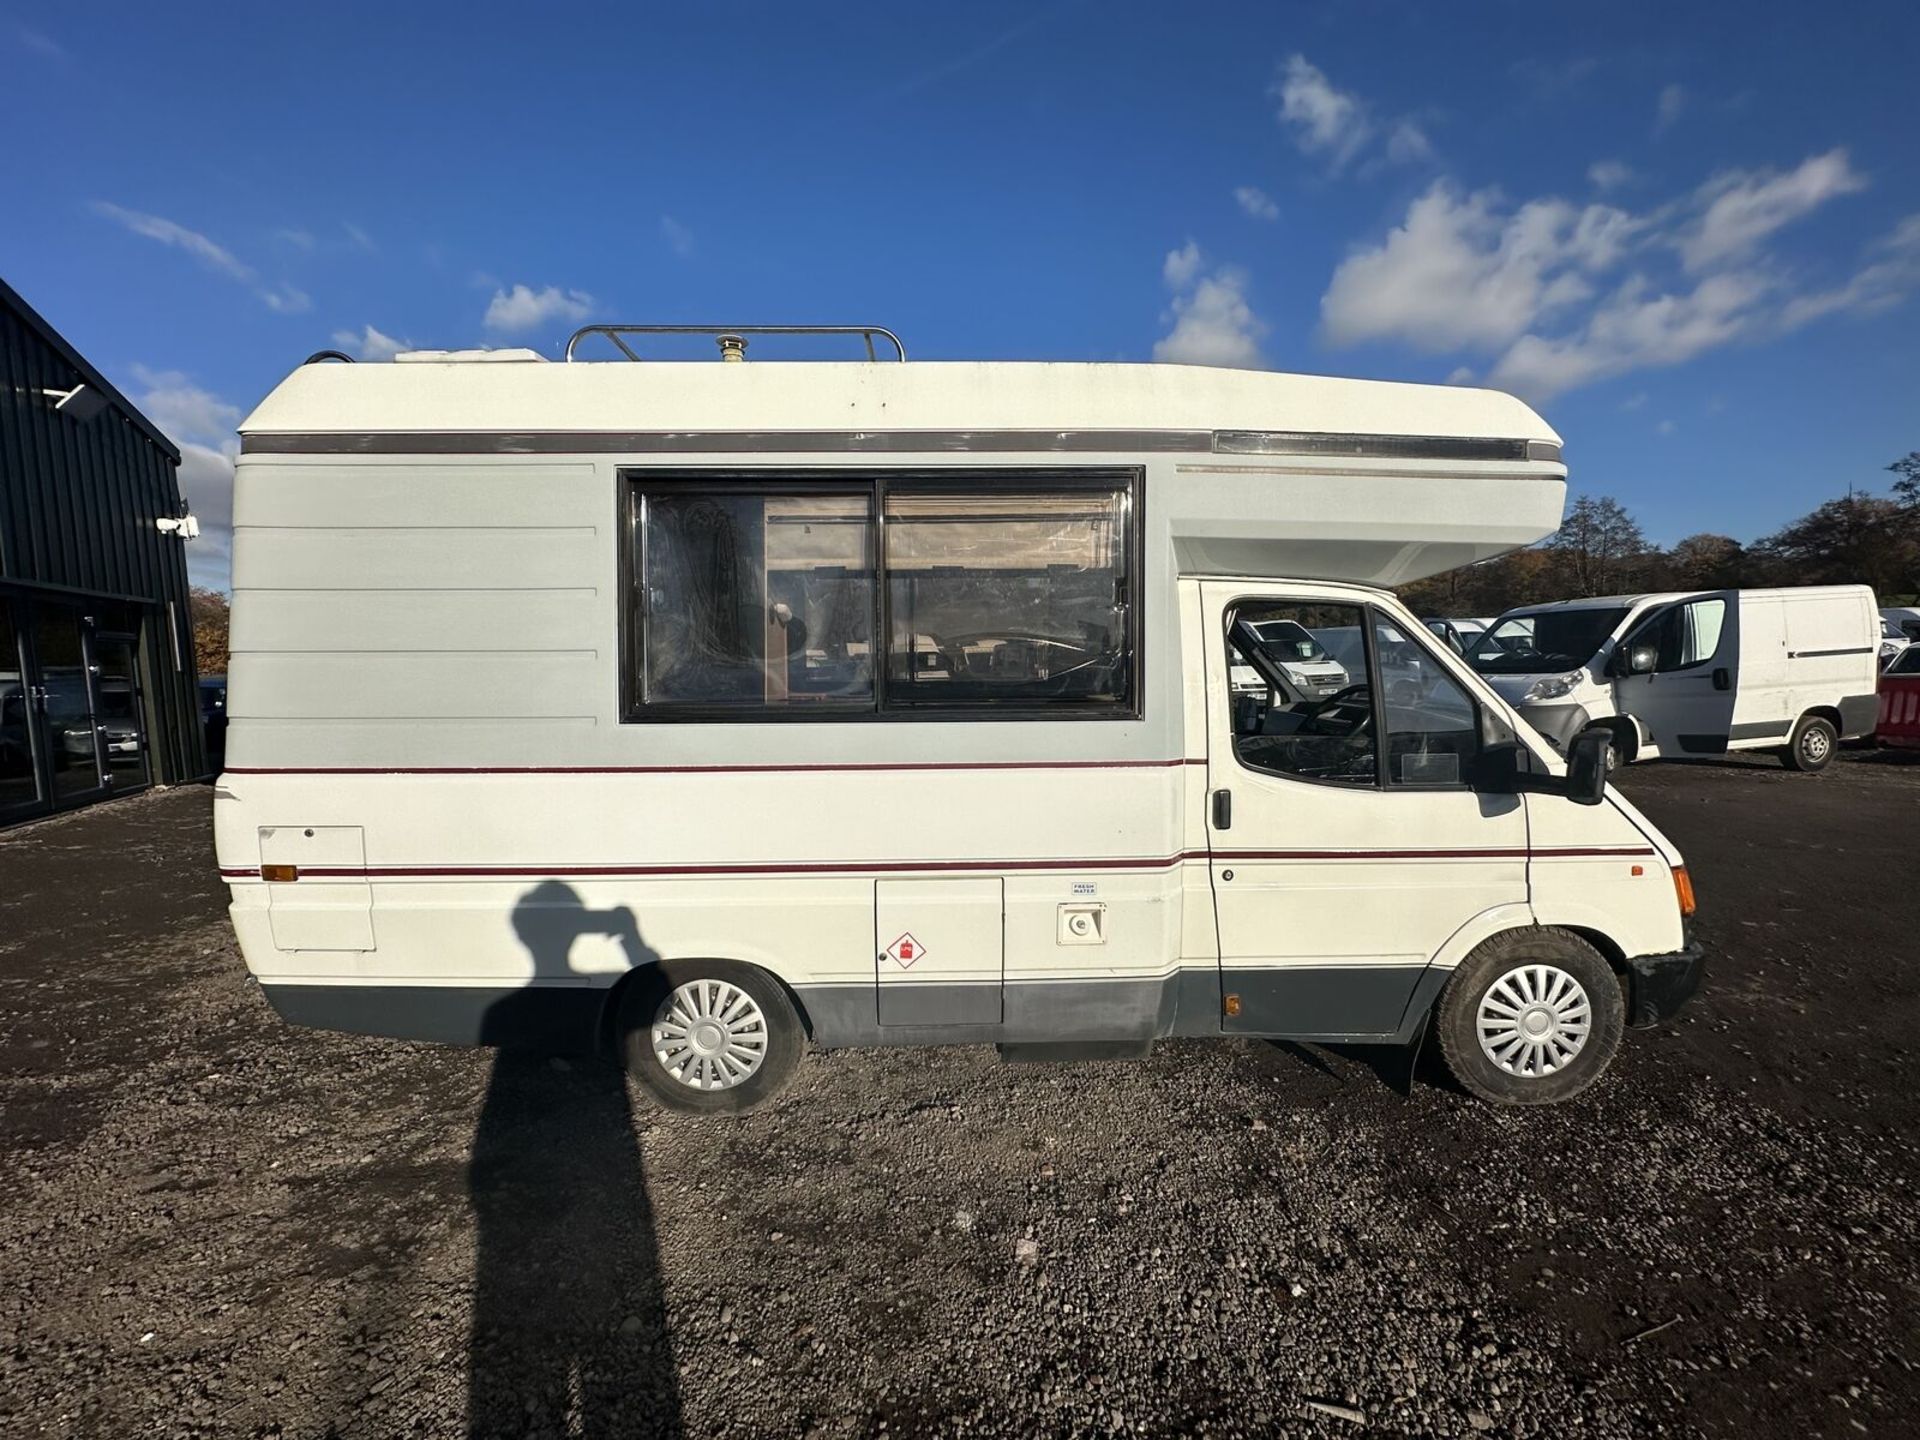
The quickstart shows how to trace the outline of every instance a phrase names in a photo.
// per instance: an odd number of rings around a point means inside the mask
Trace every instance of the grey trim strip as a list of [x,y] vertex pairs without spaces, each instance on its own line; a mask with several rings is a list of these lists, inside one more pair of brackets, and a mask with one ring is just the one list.
[[267,455],[384,454],[664,454],[845,453],[917,454],[938,453],[1203,453],[1268,456],[1314,456],[1457,461],[1558,461],[1561,447],[1550,442],[1513,439],[1275,432],[1140,429],[1136,430],[975,430],[670,432],[643,431],[282,433],[249,434],[242,437],[242,453]]
[[1804,658],[1816,658],[1878,653],[1877,644],[1863,647],[1855,647],[1789,652],[1788,659]]
[[1396,459],[1457,460],[1559,460],[1562,447],[1551,442],[1491,437],[1463,437],[1295,432],[1216,431],[1213,437],[1213,451],[1224,454],[1333,456]]
[[1790,732],[1792,722],[1787,720],[1748,722],[1731,725],[1730,739],[1739,740],[1784,737]]
[[384,432],[360,434],[261,434],[242,437],[243,454],[689,454],[838,453],[1205,452],[1212,446],[1212,432],[1159,430],[1041,431],[1037,430],[901,431],[575,432]]

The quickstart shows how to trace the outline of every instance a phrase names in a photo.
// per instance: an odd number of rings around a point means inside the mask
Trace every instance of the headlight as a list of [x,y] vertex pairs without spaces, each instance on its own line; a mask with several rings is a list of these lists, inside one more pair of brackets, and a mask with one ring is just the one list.
[[1533,683],[1524,696],[1524,702],[1562,698],[1570,694],[1584,677],[1584,672],[1576,671],[1563,675],[1545,677]]

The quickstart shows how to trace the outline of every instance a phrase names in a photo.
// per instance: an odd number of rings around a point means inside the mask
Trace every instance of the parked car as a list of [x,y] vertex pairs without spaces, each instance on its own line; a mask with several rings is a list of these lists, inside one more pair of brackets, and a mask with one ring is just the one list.
[[223,675],[202,676],[199,683],[200,708],[205,747],[209,764],[216,772],[223,767],[227,728],[227,678]]
[[1876,711],[1877,632],[1872,591],[1865,585],[1607,597],[1531,607],[1502,616],[1468,659],[1533,725],[1563,750],[1579,732],[1598,727],[1607,733],[1611,763],[1746,750],[1778,750],[1791,769],[1820,770],[1828,764],[1840,740],[1869,734]]
[[1880,745],[1908,749],[1920,749],[1920,644],[1911,644],[1892,660],[1878,679],[1879,708],[1875,739]]
[[1879,611],[1881,640],[1879,648],[1880,662],[1883,668],[1909,647],[1920,643],[1920,608],[1908,607],[1884,607]]

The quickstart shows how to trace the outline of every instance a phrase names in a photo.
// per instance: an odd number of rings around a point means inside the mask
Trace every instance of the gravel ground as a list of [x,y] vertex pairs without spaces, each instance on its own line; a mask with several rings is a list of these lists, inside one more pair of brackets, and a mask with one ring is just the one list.
[[1795,777],[1764,762],[1638,767],[1623,785],[1689,853],[1712,957],[1709,989],[1671,1029],[1631,1033],[1610,1077],[1572,1104],[1536,1114],[1486,1108],[1398,1053],[1232,1042],[1166,1044],[1136,1065],[1003,1066],[988,1049],[814,1054],[776,1107],[740,1122],[663,1118],[607,1067],[300,1032],[278,1023],[243,973],[213,875],[205,789],[158,793],[0,837],[0,1432],[8,1436],[911,1435],[1911,1435],[1920,1389],[1915,1026],[1920,1024],[1912,902],[1920,835],[1920,764],[1855,751],[1825,777]]

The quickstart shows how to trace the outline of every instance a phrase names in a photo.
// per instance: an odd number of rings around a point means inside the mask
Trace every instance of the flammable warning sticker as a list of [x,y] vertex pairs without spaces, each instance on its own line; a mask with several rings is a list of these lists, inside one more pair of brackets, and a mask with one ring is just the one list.
[[885,954],[904,968],[909,968],[917,961],[925,957],[925,949],[910,932],[905,932],[886,948]]

